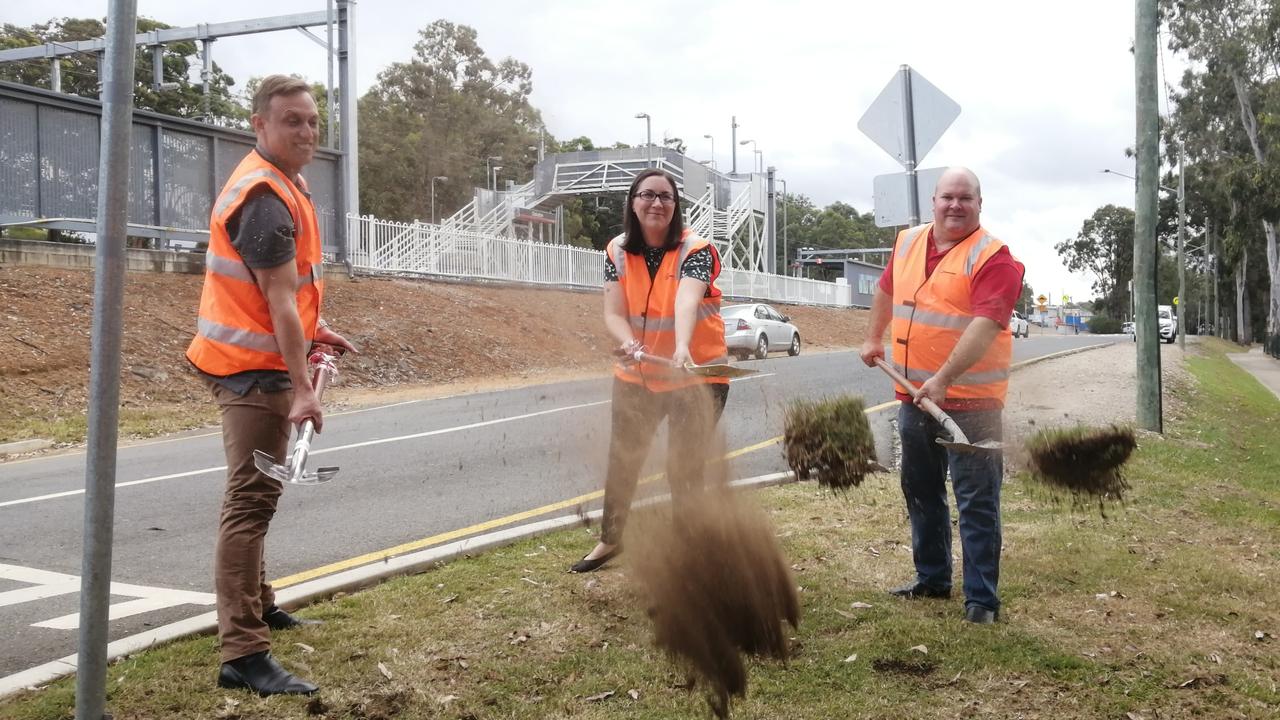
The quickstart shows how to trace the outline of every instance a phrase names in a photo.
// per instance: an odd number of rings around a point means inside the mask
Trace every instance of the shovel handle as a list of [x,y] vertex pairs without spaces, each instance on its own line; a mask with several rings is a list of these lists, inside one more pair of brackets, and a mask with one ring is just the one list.
[[969,441],[964,433],[949,415],[928,397],[922,397],[918,388],[881,357],[876,357],[875,364],[897,383],[907,389],[925,411],[938,422],[951,434],[954,441],[967,444]]

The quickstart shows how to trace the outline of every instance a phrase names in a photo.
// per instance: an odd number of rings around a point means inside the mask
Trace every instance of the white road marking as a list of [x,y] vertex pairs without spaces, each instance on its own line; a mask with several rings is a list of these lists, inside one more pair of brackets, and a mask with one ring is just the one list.
[[[609,404],[610,400],[606,400],[549,409],[521,415],[489,420],[458,426],[387,438],[377,439],[333,447],[316,449],[311,452],[312,456],[358,448],[417,439],[463,431],[568,411]],[[114,486],[118,489],[132,486],[217,472],[225,471],[227,466],[225,465],[118,483]],[[84,494],[84,489],[73,490],[1,502],[0,508],[33,503],[48,500]]]
[[[110,594],[134,599],[109,605],[109,619],[116,619],[188,604],[204,606],[214,605],[216,598],[214,594],[124,583],[111,583]],[[21,588],[0,593],[0,607],[80,592],[81,578],[77,576],[0,563],[0,579],[29,583],[31,587]],[[33,627],[67,630],[77,629],[79,625],[79,612],[35,623]]]

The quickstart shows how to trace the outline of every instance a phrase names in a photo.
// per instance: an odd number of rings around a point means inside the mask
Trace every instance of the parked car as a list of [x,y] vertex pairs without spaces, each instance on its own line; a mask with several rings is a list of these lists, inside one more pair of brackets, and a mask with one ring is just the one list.
[[1014,337],[1029,337],[1029,323],[1025,317],[1018,311],[1014,310],[1009,323],[1009,327]]
[[754,303],[727,306],[722,308],[721,313],[725,327],[725,339],[729,353],[741,359],[753,358],[764,359],[769,352],[785,350],[793,357],[800,353],[801,345],[800,335],[795,325],[791,324],[790,318],[766,304]]
[[1159,336],[1164,342],[1171,344],[1176,340],[1177,334],[1177,317],[1173,311],[1173,307],[1168,305],[1158,305]]
[[1135,335],[1135,324],[1131,320],[1126,322],[1122,323],[1121,329],[1124,334]]

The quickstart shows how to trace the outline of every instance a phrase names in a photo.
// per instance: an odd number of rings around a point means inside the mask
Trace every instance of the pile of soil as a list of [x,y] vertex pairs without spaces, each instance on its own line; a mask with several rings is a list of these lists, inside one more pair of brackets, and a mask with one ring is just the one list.
[[[341,361],[342,380],[326,401],[357,403],[371,391],[435,386],[466,381],[497,381],[515,384],[598,375],[609,371],[612,345],[602,324],[600,292],[455,282],[361,277],[353,280],[329,278],[324,317],[362,351]],[[40,418],[51,420],[84,415],[87,398],[93,287],[92,271],[3,264],[0,269],[0,339],[8,352],[0,353],[0,418]],[[140,272],[127,275],[121,383],[121,406],[141,410],[187,406],[205,411],[209,406],[207,390],[182,355],[193,334],[203,276]],[[799,328],[805,352],[849,347],[861,340],[867,313],[857,310],[786,305],[785,311]],[[0,442],[25,439],[16,435],[20,423],[0,422]]]

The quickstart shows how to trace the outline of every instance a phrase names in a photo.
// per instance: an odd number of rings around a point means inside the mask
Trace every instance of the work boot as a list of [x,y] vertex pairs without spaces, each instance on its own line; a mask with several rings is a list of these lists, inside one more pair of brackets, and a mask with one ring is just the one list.
[[263,697],[280,694],[301,695],[310,695],[318,691],[318,686],[300,678],[286,670],[271,656],[269,651],[262,651],[231,661],[222,663],[218,680],[218,687],[232,689],[246,689],[254,692]]
[[998,610],[992,610],[979,605],[968,605],[966,608],[965,619],[969,622],[982,625],[993,624],[997,621],[999,615]]
[[889,590],[889,594],[907,599],[930,598],[940,598],[944,599],[952,597],[950,588],[944,590],[935,588],[924,584],[916,580],[905,585]]
[[264,613],[263,618],[264,622],[273,630],[283,630],[290,629],[302,626],[322,624],[322,621],[316,620],[298,618],[293,616],[278,606],[273,605]]

